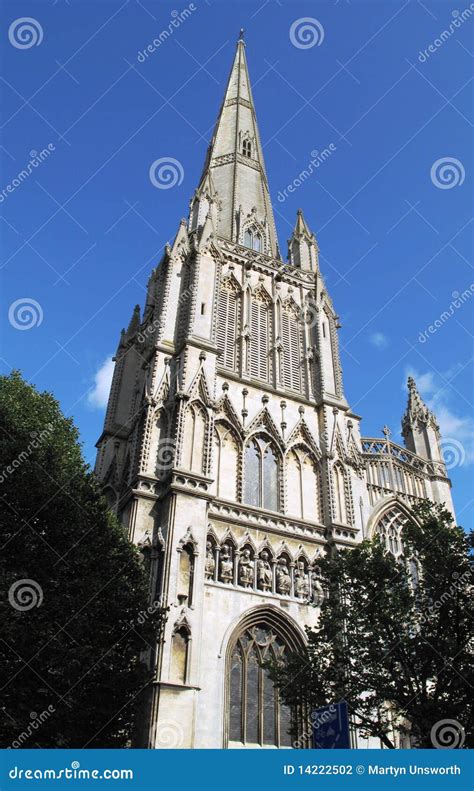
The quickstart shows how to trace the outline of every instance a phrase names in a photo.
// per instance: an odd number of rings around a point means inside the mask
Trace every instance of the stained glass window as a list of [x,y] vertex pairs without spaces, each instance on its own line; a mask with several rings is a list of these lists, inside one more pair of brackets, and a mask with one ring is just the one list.
[[292,717],[291,709],[280,702],[278,690],[274,686],[267,669],[262,666],[267,659],[284,658],[286,646],[274,630],[263,624],[246,630],[238,639],[231,656],[229,683],[229,741],[252,747],[266,745],[291,747],[292,739],[290,732]]

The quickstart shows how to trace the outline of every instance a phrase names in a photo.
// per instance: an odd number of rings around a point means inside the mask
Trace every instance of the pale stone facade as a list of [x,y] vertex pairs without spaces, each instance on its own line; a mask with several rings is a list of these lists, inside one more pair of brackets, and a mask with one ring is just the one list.
[[289,263],[284,263],[280,255],[242,40],[239,44],[199,187],[192,199],[188,221],[182,220],[174,242],[150,277],[144,314],[137,308],[119,343],[104,430],[98,442],[97,475],[131,539],[143,549],[151,568],[150,597],[171,607],[163,638],[156,650],[156,680],[143,723],[141,746],[164,747],[290,746],[287,728],[289,713],[280,705],[258,662],[270,652],[279,653],[304,642],[304,626],[315,624],[320,600],[317,559],[339,547],[350,547],[379,530],[393,553],[400,552],[400,531],[411,504],[423,497],[452,507],[449,481],[440,451],[438,426],[410,379],[408,407],[402,423],[406,449],[392,443],[387,429],[381,439],[360,437],[360,418],[352,413],[344,395],[338,345],[338,318],[323,282],[318,259],[318,246],[300,211],[289,244]]

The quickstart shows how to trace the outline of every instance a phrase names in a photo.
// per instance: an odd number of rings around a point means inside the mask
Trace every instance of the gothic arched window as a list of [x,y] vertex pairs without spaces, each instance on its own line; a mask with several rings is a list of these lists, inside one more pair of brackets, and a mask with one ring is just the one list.
[[244,494],[245,503],[274,511],[279,510],[279,498],[278,494],[279,480],[279,465],[276,452],[266,437],[259,436],[249,442],[245,451],[245,466],[244,475],[245,479]]
[[314,522],[320,522],[322,518],[321,509],[321,483],[320,472],[316,461],[305,447],[296,447],[288,453],[286,464],[287,476],[286,484],[287,494],[286,512],[290,515]]
[[303,340],[302,333],[302,326],[296,311],[290,308],[284,308],[281,315],[283,352],[283,381],[285,388],[299,392],[301,392],[302,386],[302,369],[301,365],[302,359]]
[[244,233],[243,242],[244,240],[244,246],[254,250],[257,252],[262,252],[263,247],[262,240],[262,234],[254,229],[247,228]]
[[186,413],[183,449],[183,467],[188,470],[200,473],[203,471],[205,444],[206,427],[207,423],[206,414],[203,406],[198,401],[194,401],[189,406]]
[[397,507],[392,507],[384,513],[377,523],[374,529],[374,533],[380,537],[388,552],[397,557],[403,553],[402,530],[407,519]]
[[228,425],[222,422],[217,422],[214,433],[215,465],[216,496],[235,501],[237,498],[237,486],[239,447],[236,436],[232,430]]
[[183,626],[175,631],[172,638],[171,653],[171,662],[170,675],[173,682],[184,684],[187,682],[189,662],[189,651],[190,635],[188,629]]
[[236,287],[233,283],[225,282],[221,287],[219,294],[218,307],[217,343],[220,354],[219,362],[222,366],[235,371],[237,360],[237,349],[236,345],[239,326],[239,295]]
[[347,524],[348,520],[346,497],[345,475],[344,470],[341,464],[336,463],[333,468],[334,493],[335,511],[335,517],[336,521],[343,524]]
[[252,148],[250,140],[246,139],[244,139],[242,145],[242,152],[244,157],[251,158],[252,150]]
[[194,561],[193,548],[189,545],[185,545],[180,551],[177,597],[181,604],[185,604],[191,607],[193,596]]
[[269,625],[262,623],[244,630],[234,642],[231,649],[228,676],[229,693],[228,698],[228,738],[230,746],[245,745],[249,747],[269,746],[280,747],[292,747],[292,740],[290,730],[292,722],[291,709],[281,703],[278,689],[274,686],[267,669],[261,665],[269,659],[284,661],[288,648],[282,636]]
[[252,297],[250,313],[251,336],[250,349],[250,372],[252,377],[257,379],[268,381],[270,374],[270,356],[269,358],[270,347],[271,307],[270,301],[263,290],[259,290]]

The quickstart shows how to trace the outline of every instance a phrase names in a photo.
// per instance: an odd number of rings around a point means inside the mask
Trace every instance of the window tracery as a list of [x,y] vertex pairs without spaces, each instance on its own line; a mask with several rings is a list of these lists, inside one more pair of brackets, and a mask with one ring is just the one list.
[[388,510],[378,521],[374,530],[375,534],[379,536],[384,544],[388,552],[396,557],[400,556],[403,552],[402,529],[407,519],[398,508],[394,507]]
[[264,623],[245,629],[235,641],[230,654],[230,666],[228,674],[229,692],[229,741],[257,747],[264,745],[279,747],[288,747],[292,745],[291,729],[292,719],[291,709],[281,702],[278,690],[273,684],[268,671],[262,664],[269,660],[284,661],[288,653],[288,645],[279,633]]
[[244,475],[245,479],[244,496],[244,501],[248,504],[274,511],[279,511],[279,463],[275,449],[266,436],[258,435],[247,444],[245,451],[245,466]]

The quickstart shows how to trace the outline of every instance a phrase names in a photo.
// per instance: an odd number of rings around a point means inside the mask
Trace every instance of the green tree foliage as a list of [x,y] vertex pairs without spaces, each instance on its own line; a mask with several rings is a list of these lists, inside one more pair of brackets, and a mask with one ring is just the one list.
[[[354,548],[342,551],[321,561],[321,581],[325,594],[317,627],[307,630],[308,646],[302,654],[293,656],[286,666],[272,665],[271,671],[286,703],[305,706],[310,710],[346,699],[351,715],[360,723],[363,734],[380,738],[385,747],[395,747],[391,723],[395,721],[402,733],[410,735],[412,746],[423,747],[439,746],[443,738],[457,746],[465,733],[464,747],[472,744],[472,581],[467,538],[460,528],[453,526],[450,513],[425,501],[413,509],[413,516],[403,528],[404,555],[396,560],[378,539],[365,541]],[[446,720],[456,720],[463,728],[448,737],[440,724]]]
[[70,419],[64,417],[55,398],[26,384],[18,373],[0,379],[0,570],[2,595],[0,601],[0,746],[5,747],[121,747],[129,743],[137,715],[135,703],[149,683],[149,672],[143,660],[154,644],[163,616],[162,610],[149,606],[148,581],[139,551],[128,542],[121,526],[108,510],[92,474],[82,459],[77,430]]

